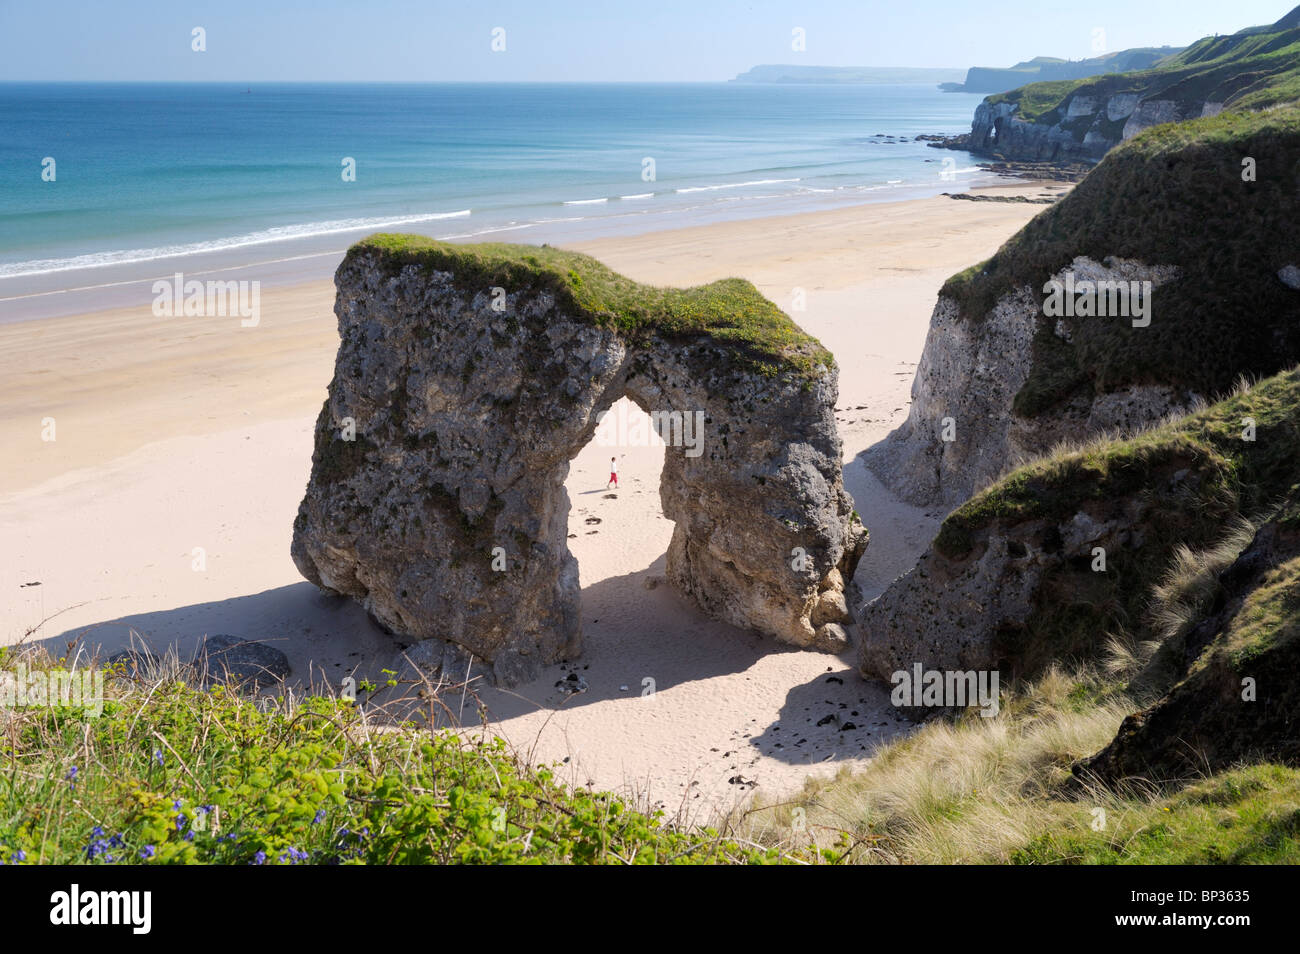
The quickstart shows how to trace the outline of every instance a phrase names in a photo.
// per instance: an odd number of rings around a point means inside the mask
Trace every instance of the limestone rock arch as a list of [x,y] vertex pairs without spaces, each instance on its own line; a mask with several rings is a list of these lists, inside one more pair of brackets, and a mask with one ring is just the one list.
[[329,395],[317,420],[311,477],[294,526],[292,556],[303,575],[325,591],[357,598],[386,628],[411,639],[449,639],[491,663],[498,681],[509,685],[530,679],[546,664],[578,654],[581,646],[579,569],[567,546],[568,497],[564,485],[571,459],[592,438],[600,414],[625,395],[649,413],[703,414],[703,443],[697,448],[667,446],[659,491],[664,514],[676,523],[667,557],[667,578],[712,616],[795,645],[844,649],[845,590],[868,539],[843,485],[834,415],[838,376],[831,356],[748,283],[735,279],[687,290],[649,288],[616,274],[588,257],[543,246],[448,245],[418,236],[376,235],[351,248],[336,275],[340,345]]

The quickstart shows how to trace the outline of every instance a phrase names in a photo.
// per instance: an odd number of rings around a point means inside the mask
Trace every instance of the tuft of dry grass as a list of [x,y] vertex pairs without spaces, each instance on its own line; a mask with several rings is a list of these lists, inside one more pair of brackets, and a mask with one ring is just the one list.
[[1053,668],[1017,695],[1005,694],[1002,712],[993,719],[971,714],[953,722],[934,720],[907,738],[887,746],[865,770],[843,771],[830,780],[811,780],[797,799],[776,805],[761,805],[749,812],[740,830],[746,839],[788,847],[811,842],[823,848],[848,840],[845,860],[860,863],[1004,863],[1031,841],[1069,821],[1087,820],[1094,806],[1123,812],[1123,799],[1111,792],[1071,782],[1070,764],[1108,744],[1131,705],[1125,697],[1109,693],[1105,684],[1088,672],[1069,674]]

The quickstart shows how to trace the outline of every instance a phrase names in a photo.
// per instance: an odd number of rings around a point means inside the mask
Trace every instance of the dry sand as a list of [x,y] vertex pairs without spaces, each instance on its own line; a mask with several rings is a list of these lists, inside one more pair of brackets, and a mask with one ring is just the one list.
[[[292,521],[310,470],[312,426],[329,381],[337,342],[330,284],[322,282],[263,291],[261,325],[243,329],[236,318],[154,318],[148,306],[0,326],[0,445],[11,450],[0,475],[1,643],[43,639],[56,650],[77,639],[112,652],[137,631],[154,647],[191,648],[203,635],[222,633],[268,640],[288,654],[297,680],[337,684],[349,672],[374,674],[394,660],[400,648],[349,601],[327,599],[300,578],[288,555]],[[773,800],[796,793],[807,774],[862,763],[879,743],[907,729],[889,704],[887,687],[858,679],[848,658],[784,649],[763,638],[708,619],[661,581],[671,525],[659,511],[657,490],[662,448],[600,446],[593,442],[572,461],[570,544],[582,567],[584,656],[511,693],[482,687],[490,728],[539,761],[560,763],[566,779],[624,792],[700,818],[758,792]],[[576,246],[639,281],[686,286],[735,274],[748,278],[830,348],[841,367],[839,413],[847,485],[873,536],[855,582],[871,598],[915,561],[942,517],[897,502],[865,471],[856,456],[902,421],[936,293],[946,276],[988,256],[1042,206],[934,198],[684,229]],[[610,455],[619,456],[621,485],[614,496],[605,490]],[[1061,186],[1021,183],[993,191],[1040,194]],[[588,686],[576,695],[555,688],[573,672]],[[55,441],[42,440],[46,418],[54,418]],[[463,708],[466,722],[477,722],[472,698]]]

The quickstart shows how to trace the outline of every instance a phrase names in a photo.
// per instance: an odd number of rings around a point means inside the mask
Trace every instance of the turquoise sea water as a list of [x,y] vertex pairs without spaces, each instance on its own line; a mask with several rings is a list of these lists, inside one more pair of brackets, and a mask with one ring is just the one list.
[[[291,84],[244,86],[224,84],[0,84],[0,298],[17,288],[108,282],[127,266],[174,265],[177,258],[225,252],[225,262],[276,258],[299,248],[341,247],[368,230],[399,229],[455,238],[552,241],[557,237],[643,230],[963,189],[976,171],[967,155],[879,138],[965,131],[979,97],[918,86],[772,86],[719,84]],[[356,181],[342,178],[345,158],[355,159]],[[45,157],[54,159],[55,181],[41,178]]]

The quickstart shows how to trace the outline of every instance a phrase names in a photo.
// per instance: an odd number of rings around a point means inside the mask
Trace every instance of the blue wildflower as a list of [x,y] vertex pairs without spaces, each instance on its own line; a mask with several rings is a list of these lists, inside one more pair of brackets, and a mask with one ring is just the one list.
[[258,865],[263,865],[266,859],[266,855],[264,851],[260,850],[254,855],[254,860],[249,864]]
[[146,845],[139,851],[139,855],[142,860],[148,860],[155,856],[155,847],[152,845]]
[[326,816],[326,812],[323,808],[317,811],[313,820],[313,824],[319,824],[324,821]]

